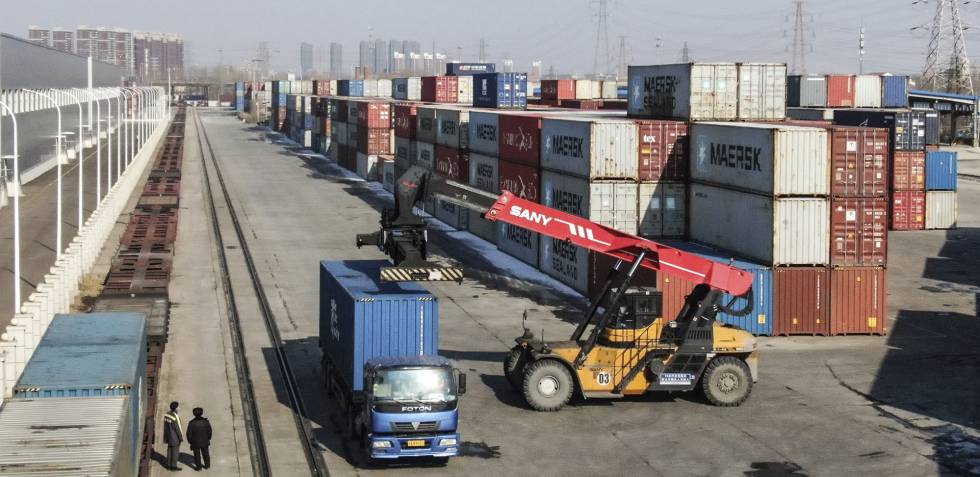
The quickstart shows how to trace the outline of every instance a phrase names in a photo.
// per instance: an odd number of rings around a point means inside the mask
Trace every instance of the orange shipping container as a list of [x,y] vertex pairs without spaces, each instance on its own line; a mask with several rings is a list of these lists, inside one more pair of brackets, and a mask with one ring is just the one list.
[[826,335],[830,334],[829,317],[829,270],[824,267],[781,267],[774,269],[774,297],[773,301],[775,318],[773,331],[775,335]]
[[830,306],[830,333],[834,335],[849,334],[883,334],[887,333],[886,280],[886,270],[881,267],[862,267],[858,268],[842,268],[830,270],[831,291]]

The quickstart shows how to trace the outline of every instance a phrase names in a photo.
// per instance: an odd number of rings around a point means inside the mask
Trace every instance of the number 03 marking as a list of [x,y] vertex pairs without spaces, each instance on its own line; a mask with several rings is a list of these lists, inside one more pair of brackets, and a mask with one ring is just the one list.
[[605,371],[600,371],[596,376],[596,380],[599,385],[609,385],[611,382],[611,377],[609,372]]

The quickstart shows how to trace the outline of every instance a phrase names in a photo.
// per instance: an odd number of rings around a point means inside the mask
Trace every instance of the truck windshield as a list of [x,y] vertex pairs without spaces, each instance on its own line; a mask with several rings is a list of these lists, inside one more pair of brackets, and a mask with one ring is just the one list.
[[454,381],[451,370],[444,368],[395,368],[379,370],[373,377],[372,390],[375,400],[380,401],[388,400],[398,402],[406,401],[425,402],[448,402],[456,400]]

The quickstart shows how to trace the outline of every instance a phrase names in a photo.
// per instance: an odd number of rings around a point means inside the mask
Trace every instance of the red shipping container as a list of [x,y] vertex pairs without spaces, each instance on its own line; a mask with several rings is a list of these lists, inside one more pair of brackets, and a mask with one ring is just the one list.
[[435,148],[435,172],[444,177],[451,180],[464,183],[468,183],[469,179],[469,158],[467,153],[459,151],[458,149],[436,145]]
[[904,190],[925,191],[925,153],[920,151],[894,151],[892,167],[892,190]]
[[500,188],[501,191],[508,191],[523,199],[538,203],[540,200],[540,173],[538,168],[505,160],[500,160],[498,164],[498,173]]
[[329,136],[333,133],[331,131],[332,127],[332,120],[328,117],[326,117],[321,120],[322,127],[321,134]]
[[644,181],[681,181],[686,180],[688,173],[689,150],[688,127],[687,123],[682,121],[656,120],[635,121],[638,131],[639,157],[639,180]]
[[560,103],[561,107],[566,108],[582,110],[598,110],[602,109],[603,100],[587,99],[582,100],[574,99],[570,99],[568,100],[561,100]]
[[541,100],[563,100],[570,99],[574,100],[576,95],[576,87],[575,80],[563,79],[565,80],[541,80]]
[[540,116],[503,114],[499,116],[499,159],[517,162],[539,168],[540,160],[540,145],[541,125],[542,121]]
[[826,335],[830,334],[829,317],[829,269],[825,267],[779,267],[774,269],[774,297],[773,302],[775,318],[773,331],[775,335]]
[[832,195],[840,197],[883,197],[887,195],[888,186],[889,130],[880,128],[834,127],[829,129],[831,148],[832,180]]
[[693,282],[680,278],[667,275],[659,272],[656,276],[656,288],[663,292],[662,315],[666,321],[672,321],[676,319],[684,305],[687,297],[693,290],[695,285]]
[[855,77],[850,75],[827,75],[827,107],[854,107],[855,101]]
[[392,154],[392,130],[389,128],[376,128],[368,129],[361,127],[357,128],[358,140],[357,151],[370,155],[388,154]]
[[883,335],[887,333],[886,280],[886,270],[882,267],[833,268],[830,273],[831,292],[830,307],[830,331],[831,335],[852,334],[874,334]]
[[[588,299],[594,300],[607,279],[610,272],[615,264],[616,259],[607,255],[596,252],[589,252],[589,270]],[[632,280],[629,287],[644,287],[652,290],[657,287],[657,273],[654,271],[641,266]],[[630,268],[630,263],[625,263],[621,266],[624,274]],[[672,320],[677,316],[675,314],[666,319]],[[621,277],[614,282],[614,285],[618,284]]]
[[416,135],[417,120],[416,119],[416,106],[411,104],[395,104],[394,107],[392,120],[393,122],[395,135],[398,137],[415,139]]
[[421,100],[425,102],[450,103],[456,103],[458,100],[458,77],[452,76],[428,76],[421,79]]
[[924,230],[925,226],[925,205],[926,193],[923,191],[892,191],[892,203],[891,230]]
[[836,198],[831,200],[831,265],[838,267],[871,266],[884,266],[887,258],[888,204],[887,198]]
[[375,101],[365,101],[358,103],[358,112],[357,123],[360,128],[369,128],[376,129],[392,127],[391,120],[391,106],[389,102]]

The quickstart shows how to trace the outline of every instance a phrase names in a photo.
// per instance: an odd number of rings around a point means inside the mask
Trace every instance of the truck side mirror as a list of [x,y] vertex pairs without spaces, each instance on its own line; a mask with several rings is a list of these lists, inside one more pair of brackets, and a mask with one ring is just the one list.
[[457,394],[462,395],[466,393],[466,373],[460,373],[458,377]]

